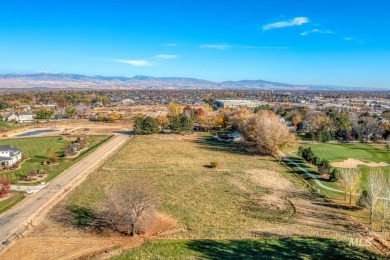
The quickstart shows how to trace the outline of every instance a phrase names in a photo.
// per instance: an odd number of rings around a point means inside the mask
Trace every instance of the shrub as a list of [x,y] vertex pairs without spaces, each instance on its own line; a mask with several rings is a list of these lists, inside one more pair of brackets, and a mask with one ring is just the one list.
[[[311,163],[317,167],[319,173],[322,174],[328,173],[332,175],[333,173],[333,169],[330,164],[328,160],[323,160],[318,157],[315,155],[310,147],[306,148],[299,147],[301,148],[298,149],[298,153],[306,162]],[[335,176],[333,176],[334,178],[332,179],[335,179]]]
[[210,163],[211,168],[216,168],[220,166],[220,163],[215,161],[211,162]]

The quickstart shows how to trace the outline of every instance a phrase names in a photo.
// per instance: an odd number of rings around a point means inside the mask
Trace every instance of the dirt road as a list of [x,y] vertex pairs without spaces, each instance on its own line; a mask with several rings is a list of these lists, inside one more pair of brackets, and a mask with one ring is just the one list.
[[75,164],[63,172],[43,189],[34,195],[23,200],[20,204],[0,215],[0,243],[5,240],[25,223],[29,221],[36,222],[57,202],[74,187],[83,181],[87,176],[91,172],[99,166],[129,139],[129,136],[123,135],[116,135],[109,140],[92,153]]

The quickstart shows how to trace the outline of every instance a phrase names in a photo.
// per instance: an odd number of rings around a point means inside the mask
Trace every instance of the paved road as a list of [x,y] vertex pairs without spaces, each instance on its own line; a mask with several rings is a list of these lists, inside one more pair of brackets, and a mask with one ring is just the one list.
[[35,193],[38,192],[46,187],[46,184],[43,185],[41,184],[36,186],[32,186],[14,185],[10,185],[10,190],[15,191],[19,191]]
[[16,206],[0,215],[0,243],[6,239],[27,222],[33,220],[33,225],[35,220],[42,216],[46,210],[47,210],[57,202],[65,193],[69,188],[78,185],[81,181],[85,179],[87,175],[99,166],[106,159],[111,155],[116,152],[117,149],[129,139],[129,137],[125,135],[117,135],[101,145],[97,150],[73,165],[62,173],[33,196],[29,196]]

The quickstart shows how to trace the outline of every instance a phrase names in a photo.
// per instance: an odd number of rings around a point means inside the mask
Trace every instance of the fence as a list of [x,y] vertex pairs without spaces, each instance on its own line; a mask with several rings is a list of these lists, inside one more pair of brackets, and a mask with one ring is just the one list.
[[26,230],[33,225],[31,220],[30,222],[28,222],[20,228],[14,233],[5,240],[0,244],[0,252],[2,251],[15,240],[21,237]]

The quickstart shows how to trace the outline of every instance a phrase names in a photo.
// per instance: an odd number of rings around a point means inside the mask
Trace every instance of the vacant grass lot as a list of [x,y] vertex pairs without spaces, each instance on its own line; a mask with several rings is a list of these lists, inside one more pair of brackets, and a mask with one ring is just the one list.
[[346,242],[323,238],[271,238],[269,239],[253,239],[231,240],[151,240],[146,242],[143,246],[129,251],[112,259],[116,260],[135,259],[220,259],[381,259],[381,256],[374,253],[364,248],[358,248],[352,247]]
[[[69,228],[69,224],[81,227],[94,218],[93,208],[105,199],[105,189],[116,183],[126,184],[133,182],[144,181],[154,189],[159,199],[158,213],[173,220],[176,224],[156,233],[146,234],[149,239],[142,247],[125,252],[117,259],[183,259],[204,258],[208,259],[225,258],[288,258],[315,259],[328,257],[333,258],[352,258],[357,259],[375,255],[371,252],[351,247],[344,243],[333,239],[335,232],[357,231],[359,227],[352,222],[336,207],[316,197],[303,188],[302,180],[293,175],[291,169],[281,165],[272,158],[255,155],[228,144],[210,141],[210,136],[190,137],[175,135],[152,135],[150,136],[137,136],[100,169],[94,172],[50,213],[45,222],[36,233],[37,239],[45,236],[56,237],[67,233],[56,234],[53,228],[61,226]],[[220,167],[216,169],[210,168],[211,161],[220,162]],[[73,223],[68,221],[73,215]],[[67,209],[72,209],[72,214]]]
[[[168,214],[180,223],[185,230],[175,235],[179,237],[209,237],[234,235],[245,233],[250,229],[265,224],[282,222],[291,214],[288,207],[284,210],[277,210],[256,204],[256,196],[264,195],[269,191],[253,182],[248,171],[255,169],[269,169],[278,172],[288,178],[287,173],[275,162],[266,157],[261,157],[248,154],[226,144],[210,143],[206,140],[180,140],[166,136],[138,136],[99,171],[89,176],[88,180],[78,187],[68,199],[68,203],[81,207],[91,208],[105,198],[104,188],[116,182],[125,184],[130,182],[143,180],[154,187],[160,200],[160,211]],[[217,170],[209,167],[211,161],[218,161],[221,165]]]
[[[22,151],[22,155],[28,157],[29,159],[23,162],[20,169],[6,172],[0,172],[0,178],[5,178],[9,180],[14,184],[16,183],[20,175],[27,175],[30,168],[36,171],[38,169],[48,174],[44,181],[49,181],[71,165],[81,157],[88,153],[93,149],[94,149],[102,142],[107,139],[107,136],[88,136],[89,149],[84,151],[79,157],[71,159],[65,159],[62,157],[66,144],[59,136],[54,136],[52,137],[41,137],[14,139],[0,140],[0,145],[10,145],[18,148]],[[41,162],[47,159],[47,151],[51,147],[59,159],[59,163],[56,165],[42,167]]]

